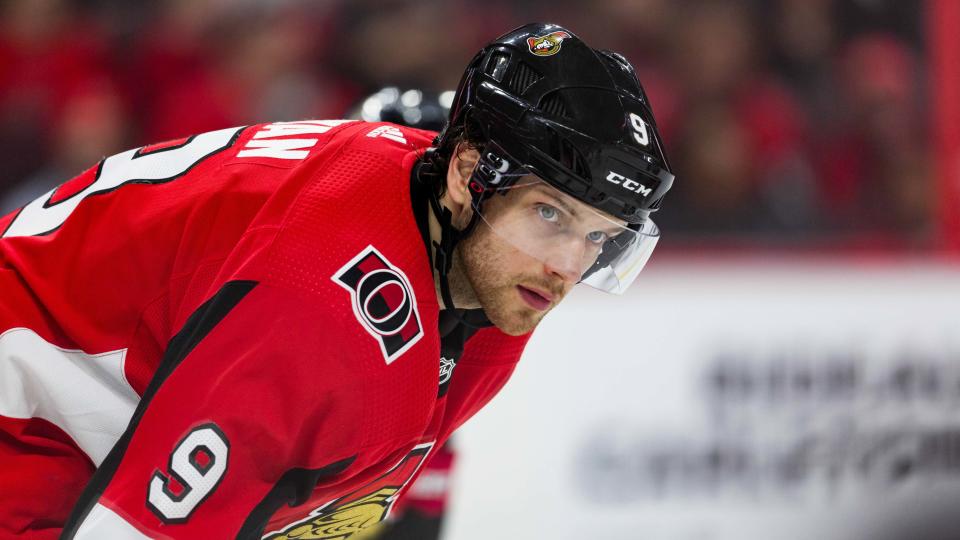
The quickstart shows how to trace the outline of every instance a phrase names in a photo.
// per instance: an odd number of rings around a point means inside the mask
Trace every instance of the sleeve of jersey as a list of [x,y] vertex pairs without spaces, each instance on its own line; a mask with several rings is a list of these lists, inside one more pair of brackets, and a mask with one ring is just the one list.
[[441,433],[438,443],[442,444],[451,433],[479,411],[484,406],[497,395],[510,378],[531,335],[509,336],[493,327],[483,329],[467,341],[462,357],[456,366],[447,397],[447,414],[451,419],[448,429],[445,433]]
[[[342,363],[318,321],[329,319],[319,298],[290,292],[249,281],[231,281],[197,310],[173,339],[128,428],[87,487],[64,530],[63,538],[87,539],[196,538],[257,538],[268,518],[282,505],[292,501],[305,490],[309,492],[318,480],[338,474],[348,466],[357,447],[353,431],[342,428],[357,412],[345,393],[326,381],[338,379]],[[291,470],[312,472],[304,477],[303,485],[287,485]]]

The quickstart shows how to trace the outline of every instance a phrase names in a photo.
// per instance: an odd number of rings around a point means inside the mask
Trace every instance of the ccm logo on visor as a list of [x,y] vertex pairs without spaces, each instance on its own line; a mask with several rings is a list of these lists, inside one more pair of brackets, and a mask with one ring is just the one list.
[[605,180],[621,186],[629,191],[638,193],[645,197],[649,196],[653,190],[638,182],[610,170]]

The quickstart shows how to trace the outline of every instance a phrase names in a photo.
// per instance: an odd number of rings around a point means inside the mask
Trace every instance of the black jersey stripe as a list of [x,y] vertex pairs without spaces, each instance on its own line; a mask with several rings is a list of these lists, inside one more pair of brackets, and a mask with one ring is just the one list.
[[113,478],[125,454],[131,439],[152,399],[164,382],[169,377],[185,358],[226,316],[258,283],[254,281],[238,281],[227,282],[215,295],[201,305],[188,319],[181,330],[172,338],[160,364],[137,407],[127,428],[93,476],[81,495],[71,514],[61,535],[61,539],[72,539],[80,526]]

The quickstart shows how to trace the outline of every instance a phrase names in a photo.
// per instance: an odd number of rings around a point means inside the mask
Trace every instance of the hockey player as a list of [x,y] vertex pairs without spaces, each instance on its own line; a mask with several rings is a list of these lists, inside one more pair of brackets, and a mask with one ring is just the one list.
[[383,123],[336,121],[288,122],[226,129],[116,154],[0,221],[0,538],[347,538],[384,519],[429,455],[505,385],[534,327],[577,282],[620,293],[635,279],[660,235],[650,218],[673,181],[646,97],[630,65],[616,53],[593,50],[564,28],[534,23],[492,41],[469,64],[454,99],[449,124],[440,135]]

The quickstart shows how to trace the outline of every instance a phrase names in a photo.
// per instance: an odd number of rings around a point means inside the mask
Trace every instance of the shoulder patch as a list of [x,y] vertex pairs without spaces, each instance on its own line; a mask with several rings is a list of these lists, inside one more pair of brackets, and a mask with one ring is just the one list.
[[380,252],[370,245],[339,269],[331,279],[350,293],[352,309],[358,321],[370,335],[377,340],[386,363],[390,364],[415,344],[423,335],[416,299],[408,278],[400,269],[390,264]]

